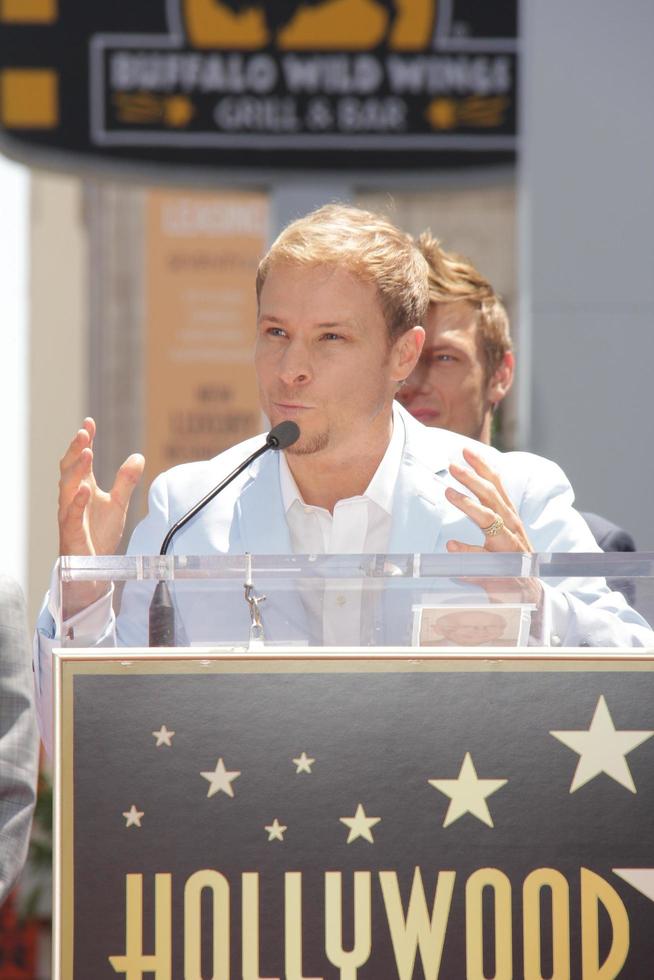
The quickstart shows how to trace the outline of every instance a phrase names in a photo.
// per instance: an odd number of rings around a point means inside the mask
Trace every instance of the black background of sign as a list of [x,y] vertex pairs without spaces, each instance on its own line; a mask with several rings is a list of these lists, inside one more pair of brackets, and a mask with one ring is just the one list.
[[[415,865],[420,865],[430,908],[437,869],[457,871],[440,977],[465,976],[465,879],[476,869],[495,866],[510,876],[513,896],[514,977],[522,975],[521,889],[525,876],[536,867],[558,868],[570,883],[572,977],[580,977],[579,878],[581,866],[600,874],[621,896],[630,918],[631,946],[622,979],[648,976],[654,953],[653,904],[611,872],[614,867],[651,867],[654,800],[654,737],[626,757],[637,789],[636,795],[602,774],[572,794],[569,790],[579,756],[550,735],[551,730],[588,730],[599,696],[604,695],[616,729],[654,729],[652,674],[544,673],[417,673],[391,674],[148,676],[75,677],[75,979],[115,977],[105,957],[124,953],[124,874],[144,872],[145,952],[152,952],[154,872],[173,872],[173,977],[182,976],[181,928],[184,880],[197,869],[214,868],[230,878],[232,909],[232,977],[240,977],[240,872],[261,871],[261,976],[283,976],[283,873],[304,869],[304,974],[334,979],[339,973],[324,957],[323,871],[344,871],[344,944],[348,948],[353,870],[373,871],[373,952],[359,980],[394,980],[397,973],[376,871],[398,870],[405,910]],[[465,752],[470,752],[479,778],[506,778],[510,782],[487,799],[494,829],[469,814],[443,829],[449,799],[428,784],[428,778],[457,778]],[[373,828],[374,845],[360,839],[349,845],[341,816],[353,816],[358,802],[383,821]],[[221,756],[228,770],[240,770],[232,800],[221,792],[209,798],[201,771],[212,770]],[[276,817],[288,827],[284,842],[268,842],[264,827]],[[176,732],[172,748],[156,748],[152,733],[163,724]],[[133,804],[145,813],[141,828],[126,828],[121,813]],[[311,775],[297,774],[291,760],[303,751],[316,760]],[[610,940],[601,917],[603,950]]]
[[[156,162],[172,166],[261,169],[374,170],[413,169],[499,163],[514,160],[514,150],[442,148],[407,149],[396,143],[393,132],[384,135],[384,147],[360,149],[330,147],[328,134],[320,148],[245,148],[162,146],[95,146],[91,138],[88,84],[90,38],[99,34],[169,33],[164,0],[134,0],[130,3],[105,0],[59,0],[60,19],[53,26],[0,24],[0,67],[34,67],[55,69],[59,75],[61,98],[60,126],[52,130],[6,130],[0,134],[4,147],[12,155],[28,159],[36,153],[40,158],[63,153],[90,162],[94,159],[149,164]],[[462,25],[471,39],[515,38],[517,0],[501,0],[490,5],[484,0],[453,0],[452,23]],[[466,134],[514,136],[516,129],[516,55],[509,53],[513,78],[506,118],[499,128],[465,130]],[[414,107],[408,99],[409,115],[413,115],[412,126],[422,117],[422,106]]]

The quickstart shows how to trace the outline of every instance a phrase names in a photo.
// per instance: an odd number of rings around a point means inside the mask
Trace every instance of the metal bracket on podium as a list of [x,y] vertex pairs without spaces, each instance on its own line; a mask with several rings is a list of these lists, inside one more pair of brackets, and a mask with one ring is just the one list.
[[257,596],[254,591],[252,580],[252,557],[248,552],[246,555],[246,574],[244,586],[245,599],[248,604],[250,613],[249,648],[250,650],[263,647],[265,642],[265,637],[260,607],[260,603],[266,600],[266,595]]

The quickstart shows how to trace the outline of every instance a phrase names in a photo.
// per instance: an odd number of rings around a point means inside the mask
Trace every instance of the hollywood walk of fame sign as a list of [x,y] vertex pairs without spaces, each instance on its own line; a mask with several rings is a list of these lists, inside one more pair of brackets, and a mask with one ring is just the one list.
[[478,656],[400,650],[331,659],[294,648],[260,656],[199,651],[150,654],[62,651],[57,654],[59,723],[57,781],[58,850],[56,976],[68,980],[214,978],[313,980],[425,980],[462,977],[580,978],[584,980],[649,977],[654,961],[654,656],[560,654],[552,661],[487,650]]

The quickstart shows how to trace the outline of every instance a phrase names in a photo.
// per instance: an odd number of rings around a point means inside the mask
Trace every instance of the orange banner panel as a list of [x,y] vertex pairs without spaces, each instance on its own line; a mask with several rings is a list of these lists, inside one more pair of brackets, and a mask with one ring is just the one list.
[[55,22],[58,16],[58,0],[4,0],[0,0],[0,21],[19,24],[49,24]]
[[256,320],[255,274],[260,259],[266,248],[268,229],[268,197],[262,193],[197,193],[168,190],[149,191],[146,206],[146,331],[145,356],[146,414],[145,434],[146,478],[149,482],[161,471],[186,461],[209,458],[262,429],[253,360]]
[[33,69],[15,68],[0,71],[0,108],[1,121],[4,126],[14,128],[54,128],[59,122],[58,74],[50,69]]

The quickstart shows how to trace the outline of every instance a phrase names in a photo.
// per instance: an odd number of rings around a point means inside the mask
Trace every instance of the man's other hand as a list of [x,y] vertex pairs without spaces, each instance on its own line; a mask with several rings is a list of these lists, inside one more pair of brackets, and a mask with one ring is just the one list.
[[[450,474],[475,496],[468,496],[450,487],[445,490],[446,498],[474,522],[485,534],[484,546],[471,545],[455,540],[447,541],[448,552],[509,552],[532,553],[533,549],[517,510],[505,490],[497,473],[475,452],[465,448],[463,455],[471,470],[453,463],[450,467]],[[493,534],[486,533],[492,529]]]
[[144,457],[139,454],[130,455],[118,470],[113,486],[109,492],[101,491],[96,482],[93,470],[93,443],[97,430],[93,418],[86,418],[60,461],[59,501],[58,508],[59,538],[59,554],[64,555],[107,555],[116,554],[122,536],[131,495],[144,470]]

